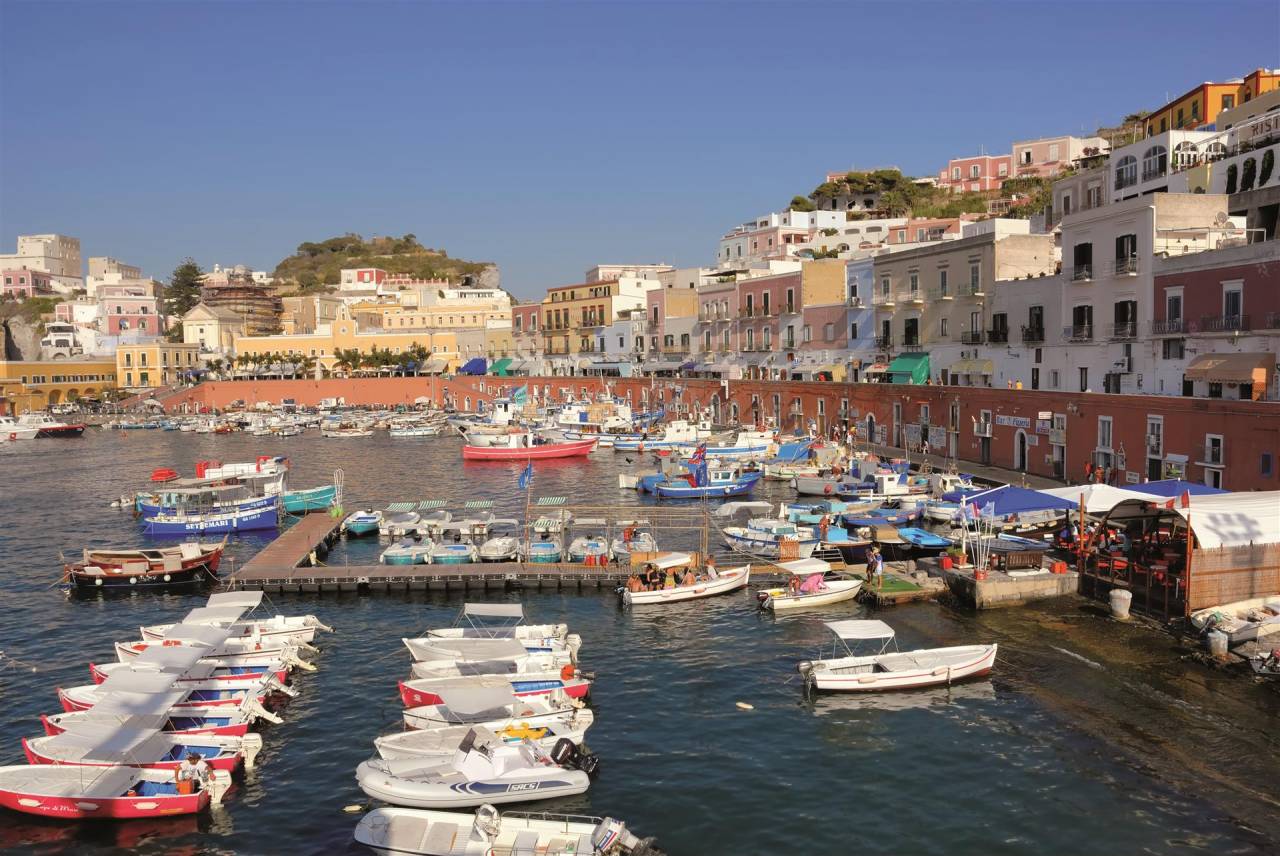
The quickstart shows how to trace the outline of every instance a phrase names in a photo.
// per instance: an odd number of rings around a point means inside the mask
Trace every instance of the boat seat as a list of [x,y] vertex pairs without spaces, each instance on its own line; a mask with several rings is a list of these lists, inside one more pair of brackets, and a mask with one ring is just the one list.
[[422,852],[450,856],[454,854],[464,854],[466,850],[466,835],[459,841],[460,828],[457,824],[443,823],[432,823],[428,828],[419,848]]
[[539,834],[533,830],[522,830],[516,836],[512,844],[509,856],[537,856],[538,852],[538,846]]

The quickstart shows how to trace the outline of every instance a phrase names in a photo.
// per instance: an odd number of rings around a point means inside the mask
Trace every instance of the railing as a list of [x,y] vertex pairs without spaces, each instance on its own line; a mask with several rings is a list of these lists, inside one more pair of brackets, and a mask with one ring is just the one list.
[[905,352],[917,353],[924,351],[925,347],[917,338],[903,341],[902,348]]
[[860,307],[864,305],[862,297],[848,297],[847,300],[847,305],[855,307]]
[[1027,344],[1040,343],[1044,343],[1044,329],[1041,327],[1033,327],[1023,326],[1021,338],[1023,343]]
[[962,344],[982,344],[984,339],[983,331],[971,331],[962,331],[960,340]]
[[892,336],[879,336],[875,338],[875,346],[878,351],[888,351],[892,350]]
[[975,422],[973,432],[976,437],[992,438],[993,434],[993,422]]
[[1112,325],[1110,338],[1114,340],[1131,339],[1136,338],[1136,330],[1137,326],[1136,322],[1119,322]]
[[933,301],[948,300],[953,300],[955,295],[950,288],[945,289],[938,287],[929,290],[929,299]]
[[1084,264],[1080,265],[1075,265],[1072,274],[1072,281],[1087,281],[1093,279],[1093,268],[1091,264]]
[[1270,312],[1265,318],[1265,329],[1280,329],[1280,312]]
[[1115,259],[1111,264],[1111,273],[1118,275],[1136,274],[1138,270],[1138,259],[1136,254],[1128,257]]
[[1250,316],[1246,315],[1231,315],[1225,316],[1202,317],[1199,331],[1207,333],[1213,333],[1247,331],[1251,329]]
[[1203,463],[1217,466],[1224,465],[1224,450],[1222,446],[1205,445]]
[[1007,343],[1009,338],[1009,331],[1006,329],[995,329],[987,331],[987,342],[995,344],[1000,344]]
[[1076,325],[1064,327],[1064,338],[1074,342],[1089,341],[1093,339],[1093,325]]
[[909,302],[923,302],[924,300],[923,292],[919,289],[915,289],[913,290],[909,290],[903,295],[903,299]]
[[799,314],[799,310],[793,303],[787,303],[782,310],[782,314]]
[[873,298],[874,303],[879,306],[893,306],[895,303],[895,297],[891,294],[880,294]]
[[1144,169],[1141,174],[1141,182],[1145,182],[1159,179],[1165,177],[1167,171],[1163,168],[1158,168],[1156,169]]
[[985,287],[980,283],[976,284],[972,283],[967,283],[960,286],[957,292],[959,296],[966,297],[985,297]]
[[1146,448],[1148,456],[1163,456],[1162,439],[1161,435],[1147,435],[1146,442]]
[[1179,318],[1155,320],[1151,322],[1151,331],[1153,335],[1173,335],[1182,334],[1185,332],[1183,319]]
[[1049,442],[1054,445],[1066,445],[1066,429],[1050,429],[1049,438]]
[[753,311],[752,307],[743,307],[739,309],[739,318],[748,318],[752,317]]

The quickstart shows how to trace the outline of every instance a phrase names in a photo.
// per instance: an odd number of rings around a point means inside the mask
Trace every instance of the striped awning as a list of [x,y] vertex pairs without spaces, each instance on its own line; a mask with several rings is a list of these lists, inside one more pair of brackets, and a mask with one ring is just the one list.
[[416,508],[420,511],[426,511],[438,509],[443,507],[447,504],[447,500],[424,500],[419,502],[418,501]]
[[563,496],[545,496],[537,498],[535,505],[544,507],[551,506],[561,506],[566,503],[567,498]]
[[403,513],[410,512],[415,510],[415,502],[395,502],[389,504],[385,510],[392,513]]
[[532,525],[534,529],[555,529],[563,526],[563,521],[557,518],[547,518],[543,517],[536,520]]
[[491,509],[494,505],[493,500],[472,500],[466,502],[463,509],[472,510]]

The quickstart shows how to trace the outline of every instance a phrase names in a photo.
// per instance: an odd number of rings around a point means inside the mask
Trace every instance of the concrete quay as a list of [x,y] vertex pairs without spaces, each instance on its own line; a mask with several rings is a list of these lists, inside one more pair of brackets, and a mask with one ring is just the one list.
[[942,568],[939,558],[917,559],[917,568],[941,579],[952,594],[962,602],[977,609],[999,608],[1022,605],[1032,601],[1077,595],[1079,586],[1079,574],[1069,569],[1066,573],[1054,573],[1043,567],[1037,572],[1033,570],[1009,572],[988,569],[986,580],[974,579],[975,566]]

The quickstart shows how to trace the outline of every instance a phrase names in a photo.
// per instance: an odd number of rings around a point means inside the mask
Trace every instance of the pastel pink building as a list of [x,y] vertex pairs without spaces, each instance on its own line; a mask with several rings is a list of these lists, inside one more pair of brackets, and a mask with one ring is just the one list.
[[895,245],[901,244],[943,240],[945,236],[961,237],[963,223],[980,219],[980,215],[961,216],[952,218],[910,218],[904,225],[891,227],[887,231],[887,243]]
[[103,334],[108,335],[135,333],[145,336],[163,334],[166,329],[163,316],[159,314],[157,298],[145,286],[129,285],[105,285],[100,288],[99,301],[103,323]]
[[938,185],[949,188],[954,192],[999,190],[1005,180],[1013,175],[1012,155],[1008,154],[991,156],[982,155],[950,160],[946,168],[939,173]]
[[1012,155],[1017,176],[1052,177],[1081,159],[1110,152],[1110,142],[1100,137],[1078,138],[1069,135],[1014,142]]
[[739,298],[738,342],[741,350],[748,352],[776,352],[780,347],[780,334],[786,320],[794,325],[795,317],[802,312],[802,274],[796,272],[739,281]]
[[849,332],[846,322],[848,312],[846,306],[842,303],[822,306],[806,306],[803,310],[803,323],[798,350],[815,351],[844,349],[849,346]]
[[52,278],[50,274],[25,268],[17,268],[0,271],[2,287],[0,291],[0,295],[12,297],[19,300],[29,298],[40,294],[52,292]]
[[717,351],[730,354],[739,350],[739,339],[736,321],[739,313],[738,286],[731,278],[726,281],[704,286],[698,291],[698,318],[696,333],[702,352]]

